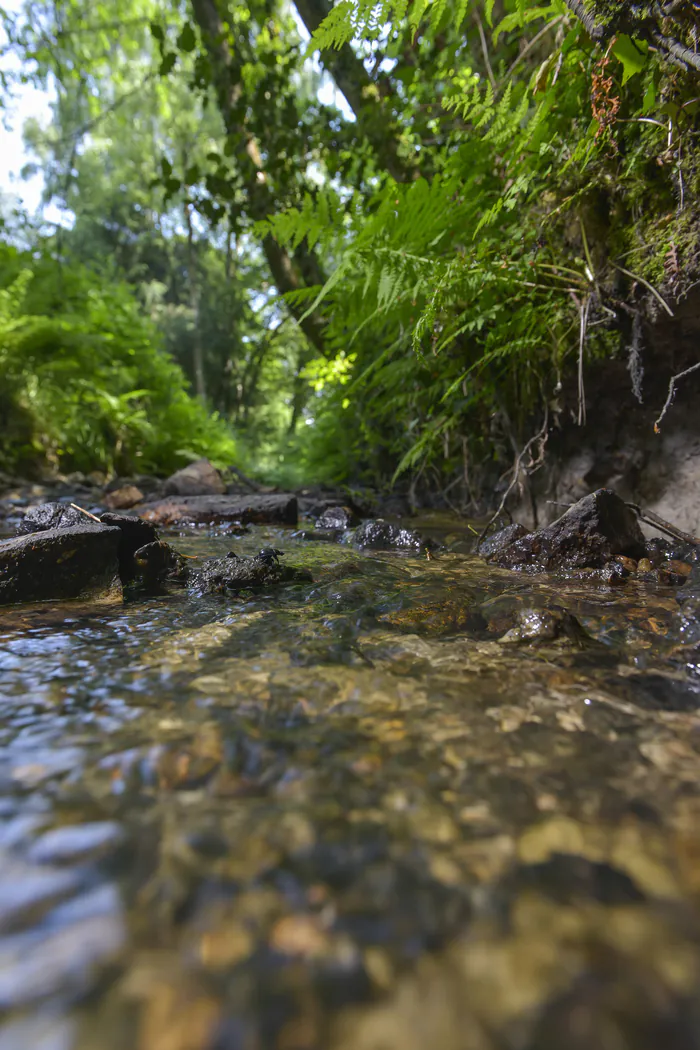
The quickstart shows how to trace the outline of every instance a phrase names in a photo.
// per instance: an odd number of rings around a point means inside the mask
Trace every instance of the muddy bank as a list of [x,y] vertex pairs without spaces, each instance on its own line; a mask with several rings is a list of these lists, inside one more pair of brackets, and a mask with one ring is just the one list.
[[539,525],[550,522],[562,512],[556,503],[572,503],[598,486],[611,488],[625,500],[640,504],[692,534],[700,530],[700,415],[697,410],[700,393],[700,370],[679,380],[672,405],[654,430],[668,395],[670,378],[697,363],[700,340],[700,287],[694,287],[681,301],[672,301],[673,319],[659,308],[654,321],[643,325],[635,347],[630,336],[630,347],[615,360],[585,362],[583,375],[586,407],[585,425],[577,425],[578,399],[574,378],[567,382],[555,401],[544,466],[533,475],[525,489],[510,502],[515,518],[531,527],[534,522],[533,505]]

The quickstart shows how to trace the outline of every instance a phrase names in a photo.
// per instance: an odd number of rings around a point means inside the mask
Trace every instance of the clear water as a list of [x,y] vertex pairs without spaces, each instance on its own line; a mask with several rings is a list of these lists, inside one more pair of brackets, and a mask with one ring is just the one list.
[[[632,582],[613,589],[543,578],[528,579],[490,568],[469,555],[444,552],[433,560],[301,542],[282,531],[256,529],[242,541],[191,533],[171,540],[184,552],[200,557],[273,544],[313,572],[315,582],[242,598],[191,598],[183,593],[116,606],[32,606],[0,610],[0,1050],[420,1050],[635,1050],[700,1047],[700,790],[700,697],[694,685],[692,652],[679,633],[673,591]],[[549,606],[572,611],[588,637],[500,643],[524,609]],[[464,550],[466,537],[456,525],[450,542]]]

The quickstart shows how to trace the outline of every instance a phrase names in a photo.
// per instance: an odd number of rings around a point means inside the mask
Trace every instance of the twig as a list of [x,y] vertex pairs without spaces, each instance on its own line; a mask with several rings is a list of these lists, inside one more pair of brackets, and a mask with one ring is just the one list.
[[669,383],[669,391],[665,402],[660,414],[654,423],[654,433],[660,433],[660,424],[671,405],[675,395],[676,385],[679,380],[700,369],[700,361],[694,365],[672,377]]
[[526,56],[529,52],[539,41],[546,32],[553,27],[561,22],[564,16],[560,15],[555,18],[544,26],[527,44],[522,51],[510,66],[506,74],[506,81],[510,78],[513,72],[518,65]]
[[696,546],[700,546],[700,538],[694,536],[681,530],[653,512],[644,510],[637,505],[632,503],[626,503],[638,516],[640,520],[654,527],[659,531],[664,532],[676,539]]
[[486,38],[481,19],[477,10],[474,16],[478,31],[485,65],[490,83],[495,95],[497,89],[497,85],[490,62],[488,51]]
[[648,288],[657,299],[670,316],[674,316],[673,312],[661,295],[649,282],[639,275],[635,274],[613,262],[612,265],[617,269],[632,279],[638,281]]
[[73,508],[77,510],[86,516],[99,524],[103,524],[98,516],[97,517],[90,512],[76,504],[71,502],[70,505]]
[[578,426],[585,425],[586,421],[585,391],[583,374],[584,352],[586,334],[590,302],[590,297],[587,297],[585,301],[580,308],[580,329],[579,348],[578,371]]
[[535,443],[540,441],[541,445],[536,459],[531,465],[531,472],[542,464],[544,449],[547,439],[549,410],[546,401],[543,425],[538,432],[530,438],[516,458],[513,470],[513,477],[500,502],[498,507],[479,534],[475,549],[477,553],[490,527],[503,511],[508,498],[519,479],[523,459]]

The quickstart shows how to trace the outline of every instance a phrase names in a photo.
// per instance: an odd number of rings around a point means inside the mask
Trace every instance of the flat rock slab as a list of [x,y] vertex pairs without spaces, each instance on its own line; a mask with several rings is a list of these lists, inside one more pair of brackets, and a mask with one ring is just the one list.
[[113,589],[120,587],[118,575],[118,552],[121,535],[120,528],[88,524],[42,531],[0,543],[0,605],[24,602],[104,596]]
[[172,497],[153,503],[145,504],[138,510],[142,518],[157,525],[216,524],[237,522],[257,524],[296,525],[298,520],[297,498],[291,494],[255,494],[248,496],[194,496]]

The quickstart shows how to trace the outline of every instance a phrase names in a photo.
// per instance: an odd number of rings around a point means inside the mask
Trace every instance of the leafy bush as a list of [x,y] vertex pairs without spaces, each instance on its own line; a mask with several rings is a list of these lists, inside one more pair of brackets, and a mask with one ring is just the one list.
[[157,330],[141,311],[131,288],[119,281],[109,282],[81,266],[66,266],[0,244],[0,373],[4,379],[0,396],[0,467],[7,470],[40,469],[46,465],[64,470],[165,473],[202,454],[223,466],[234,458],[235,444],[225,424],[189,395],[183,373],[162,348]]

